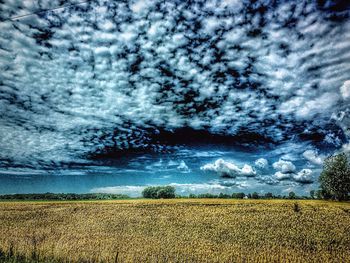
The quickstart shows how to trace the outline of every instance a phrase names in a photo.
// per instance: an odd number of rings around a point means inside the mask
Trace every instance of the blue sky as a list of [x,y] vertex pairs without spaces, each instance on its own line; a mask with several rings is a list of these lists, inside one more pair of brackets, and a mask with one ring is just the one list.
[[[286,191],[291,189],[305,193],[316,184],[324,157],[336,151],[349,151],[350,95],[350,35],[349,6],[343,1],[242,1],[238,0],[206,1],[93,1],[47,12],[36,12],[79,1],[27,1],[5,0],[0,5],[0,180],[4,186],[1,191],[69,191],[68,182],[56,186],[57,176],[63,175],[69,181],[72,171],[80,171],[76,191],[125,191],[120,187],[141,187],[148,184],[177,184],[180,190],[197,189],[212,191]],[[104,183],[91,183],[87,188],[79,188],[89,176],[120,173],[123,178],[105,179]],[[34,174],[47,174],[45,188]],[[25,173],[27,182],[19,179]],[[26,187],[30,180],[34,188]]]

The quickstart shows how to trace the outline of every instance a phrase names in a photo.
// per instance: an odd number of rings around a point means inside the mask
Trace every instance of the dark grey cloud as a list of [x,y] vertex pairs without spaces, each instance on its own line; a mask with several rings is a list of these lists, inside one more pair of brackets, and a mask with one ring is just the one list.
[[[210,142],[215,144],[266,147],[278,147],[288,141],[322,149],[328,147],[348,149],[346,134],[349,126],[350,34],[349,8],[341,2],[303,1],[258,1],[254,4],[247,1],[91,1],[71,7],[11,20],[6,19],[62,5],[63,1],[6,1],[1,3],[0,42],[0,159],[2,165],[52,165],[88,162],[89,158],[133,151],[158,151],[177,150],[179,146]],[[302,181],[306,174],[295,177]]]

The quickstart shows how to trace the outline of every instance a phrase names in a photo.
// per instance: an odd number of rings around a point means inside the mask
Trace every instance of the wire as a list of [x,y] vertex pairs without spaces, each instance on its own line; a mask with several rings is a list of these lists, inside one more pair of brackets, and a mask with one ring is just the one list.
[[26,17],[33,15],[34,15],[50,11],[54,11],[58,10],[75,6],[85,4],[92,1],[93,0],[87,0],[85,1],[79,2],[74,4],[70,4],[64,5],[50,9],[41,10],[33,13],[30,13],[22,15],[12,17],[4,19],[3,21],[11,20],[12,21]]

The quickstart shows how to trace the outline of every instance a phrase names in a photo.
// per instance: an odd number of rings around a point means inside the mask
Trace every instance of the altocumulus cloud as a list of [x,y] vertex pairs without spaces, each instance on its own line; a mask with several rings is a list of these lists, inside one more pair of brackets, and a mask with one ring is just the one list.
[[[75,162],[84,163],[92,156],[113,152],[134,150],[161,151],[175,145],[163,136],[164,132],[176,136],[177,130],[186,129],[194,133],[204,131],[209,135],[235,138],[244,145],[277,146],[286,141],[301,142],[317,147],[340,147],[347,142],[346,134],[349,123],[350,35],[349,10],[344,1],[219,1],[104,1],[100,0],[13,20],[7,18],[60,6],[61,1],[15,1],[5,0],[0,3],[0,160],[2,166],[20,165],[37,166],[49,166]],[[255,175],[250,165],[241,168],[221,161],[211,166],[211,170],[225,170],[231,175]],[[281,161],[273,165],[282,175],[294,171],[291,165]],[[308,153],[304,157],[319,163],[319,158]],[[307,171],[295,177],[300,181],[309,176]],[[180,164],[179,169],[186,172],[186,166]]]

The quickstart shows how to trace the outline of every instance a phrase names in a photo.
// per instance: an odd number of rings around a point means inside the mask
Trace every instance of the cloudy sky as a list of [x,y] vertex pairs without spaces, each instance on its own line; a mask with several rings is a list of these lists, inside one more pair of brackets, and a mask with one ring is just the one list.
[[179,193],[198,192],[267,191],[282,193],[292,190],[304,194],[317,187],[317,179],[325,156],[336,151],[350,151],[350,8],[346,1],[254,1],[232,0],[199,1],[153,0],[125,1],[64,1],[2,0],[0,7],[0,193],[56,191],[139,193],[145,185],[172,184],[177,187]]

